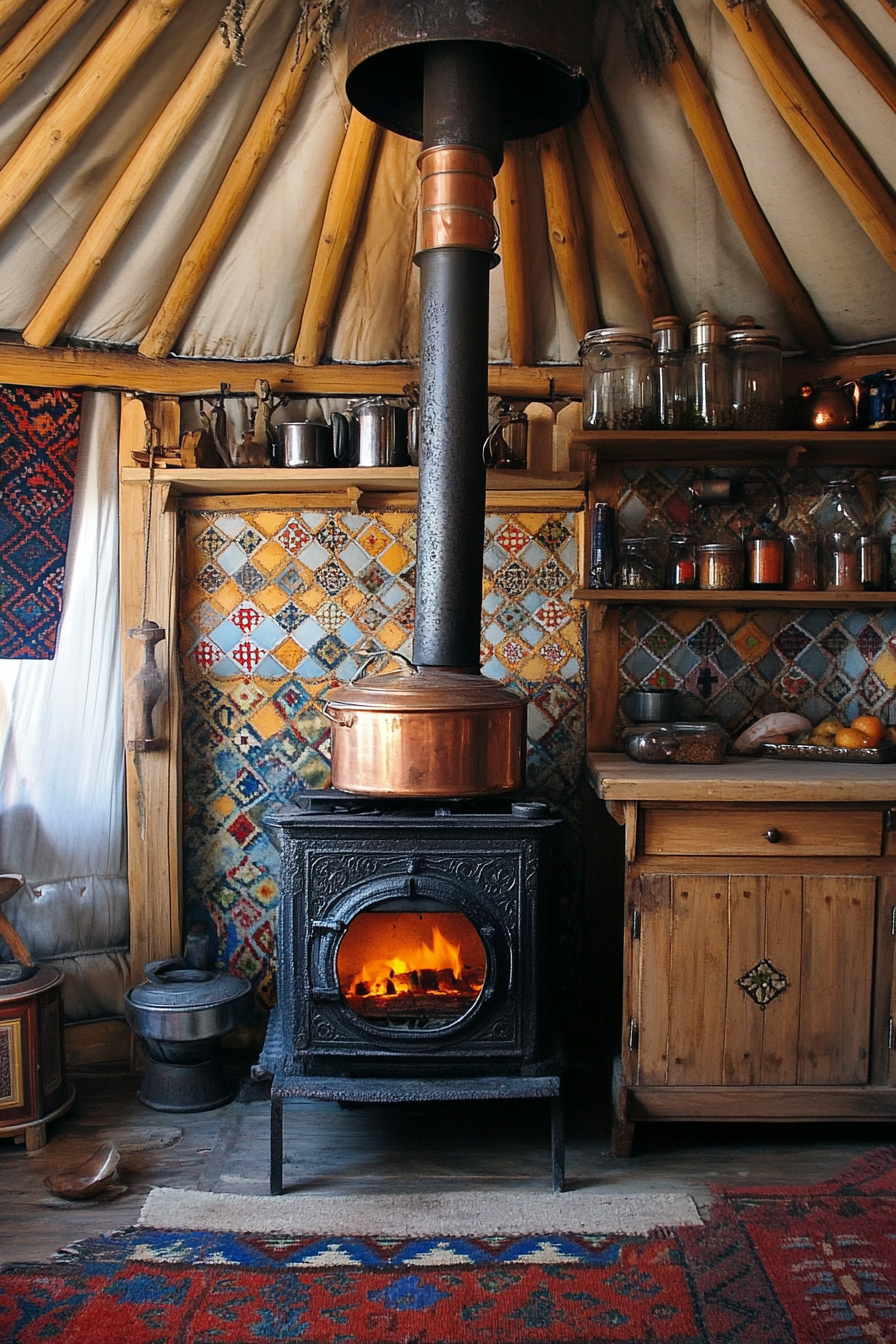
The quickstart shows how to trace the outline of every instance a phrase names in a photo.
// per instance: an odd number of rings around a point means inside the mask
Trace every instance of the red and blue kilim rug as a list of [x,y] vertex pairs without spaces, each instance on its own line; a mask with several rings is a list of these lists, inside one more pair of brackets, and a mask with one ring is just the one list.
[[51,1265],[8,1266],[0,1275],[0,1338],[7,1344],[106,1344],[237,1344],[289,1340],[312,1344],[515,1344],[613,1340],[629,1344],[849,1344],[853,1341],[896,1342],[896,1151],[888,1147],[862,1158],[837,1180],[812,1187],[719,1190],[710,1223],[638,1237],[536,1236],[510,1240],[470,1238],[396,1243],[378,1239],[294,1238],[132,1229],[66,1248]]
[[57,632],[62,609],[65,569],[78,455],[81,393],[5,387],[0,389],[0,659],[52,659],[55,653]]

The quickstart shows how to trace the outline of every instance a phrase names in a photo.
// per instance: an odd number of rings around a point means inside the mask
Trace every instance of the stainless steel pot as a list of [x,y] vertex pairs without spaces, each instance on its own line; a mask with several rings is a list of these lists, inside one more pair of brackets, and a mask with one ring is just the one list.
[[622,706],[626,714],[637,724],[670,722],[675,719],[679,693],[673,689],[645,689],[629,691],[623,698]]
[[242,1018],[252,988],[248,982],[223,972],[196,970],[179,957],[144,965],[147,983],[135,986],[126,993],[124,1001],[125,1017],[134,1031],[146,1039],[173,1042],[203,1041],[222,1036],[233,1029]]
[[276,427],[277,441],[274,450],[274,466],[279,467],[332,467],[334,463],[332,430],[329,425],[313,422],[283,422]]
[[378,653],[371,656],[350,684],[327,693],[325,712],[332,724],[332,786],[357,794],[384,796],[453,797],[486,795],[521,788],[525,782],[526,742],[526,702],[520,695],[478,674],[453,672],[433,667],[417,667],[405,658],[402,671],[361,680]]
[[340,464],[366,468],[373,467],[407,465],[408,438],[407,405],[394,403],[383,397],[374,397],[352,404],[348,416],[337,413],[332,416],[336,459]]

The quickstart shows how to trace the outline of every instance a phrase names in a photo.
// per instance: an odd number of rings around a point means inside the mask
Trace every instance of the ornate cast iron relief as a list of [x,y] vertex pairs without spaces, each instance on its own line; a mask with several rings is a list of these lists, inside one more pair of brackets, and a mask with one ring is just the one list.
[[787,989],[788,983],[785,975],[777,970],[767,959],[763,958],[756,965],[741,976],[736,983],[752,998],[762,1011],[777,997]]

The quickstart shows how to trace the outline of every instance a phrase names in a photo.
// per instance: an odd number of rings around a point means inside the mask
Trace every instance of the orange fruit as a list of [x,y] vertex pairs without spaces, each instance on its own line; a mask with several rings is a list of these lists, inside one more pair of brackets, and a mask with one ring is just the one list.
[[868,738],[870,746],[877,745],[883,735],[885,726],[879,717],[871,715],[862,715],[852,721],[851,728],[861,733]]
[[852,727],[839,730],[834,739],[834,746],[853,749],[866,747],[871,745],[870,740],[866,735]]

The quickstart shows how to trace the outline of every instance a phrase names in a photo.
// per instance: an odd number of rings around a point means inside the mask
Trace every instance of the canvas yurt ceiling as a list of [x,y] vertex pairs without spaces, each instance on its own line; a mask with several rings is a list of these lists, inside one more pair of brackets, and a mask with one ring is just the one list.
[[[417,144],[377,129],[353,112],[345,96],[346,44],[339,14],[321,60],[319,11],[296,0],[233,0],[222,20],[220,0],[0,0],[0,327],[37,347],[68,343],[135,348],[148,357],[296,358],[299,363],[413,361],[417,354]],[[722,0],[597,0],[591,52],[582,52],[582,66],[595,82],[592,103],[574,124],[541,140],[510,145],[497,187],[503,263],[492,272],[490,354],[495,361],[572,363],[583,331],[602,324],[648,328],[652,316],[712,309],[728,321],[745,312],[782,334],[786,348],[815,354],[896,338],[896,9],[880,0],[750,0],[731,8]]]

